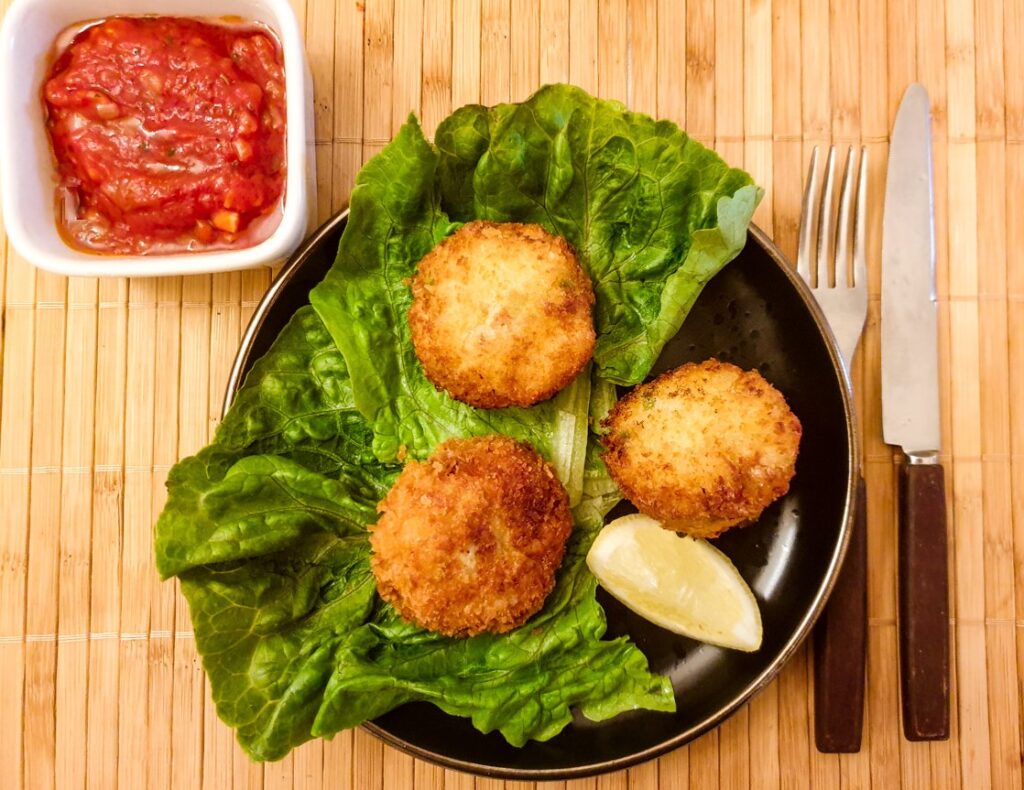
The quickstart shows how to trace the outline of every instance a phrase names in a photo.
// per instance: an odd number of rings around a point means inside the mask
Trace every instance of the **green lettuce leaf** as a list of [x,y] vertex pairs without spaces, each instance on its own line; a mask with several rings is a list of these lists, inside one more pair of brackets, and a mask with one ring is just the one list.
[[[676,709],[670,680],[650,674],[645,656],[625,638],[601,641],[606,628],[605,616],[595,597],[596,581],[585,565],[585,556],[609,509],[619,500],[601,484],[574,509],[576,523],[556,585],[541,611],[522,626],[504,635],[484,634],[466,639],[451,639],[407,625],[386,605],[370,623],[354,632],[338,654],[337,669],[327,689],[323,707],[314,725],[314,734],[327,734],[379,715],[406,701],[425,700],[454,715],[468,716],[482,733],[497,730],[513,745],[554,737],[571,719],[571,708],[577,705],[586,717],[598,721],[638,707],[666,711]],[[591,480],[605,476],[602,465],[587,472]],[[596,451],[587,456],[601,464]]]
[[392,142],[360,171],[350,202],[350,215],[333,268],[309,297],[342,353],[353,378],[355,405],[373,428],[373,451],[382,462],[404,457],[423,458],[447,438],[503,433],[529,443],[551,461],[576,502],[580,491],[568,484],[581,476],[586,434],[584,417],[589,396],[589,376],[584,374],[551,401],[529,408],[477,409],[455,400],[427,380],[412,345],[407,316],[413,298],[408,283],[420,258],[455,227],[441,209],[436,181],[439,153],[424,137],[415,118],[410,118]]
[[440,124],[436,137],[442,160],[440,167],[441,206],[456,220],[481,219],[538,223],[571,241],[593,282],[597,299],[595,317],[598,339],[594,359],[601,377],[622,385],[637,384],[646,377],[668,339],[674,336],[706,282],[743,249],[749,222],[762,194],[745,172],[731,167],[671,123],[628,111],[617,102],[600,100],[573,86],[557,85],[544,87],[520,105],[462,108]]
[[[268,352],[252,368],[209,447],[175,465],[168,477],[169,498],[155,528],[156,567],[164,579],[200,564],[261,554],[270,546],[285,545],[291,537],[309,529],[320,513],[308,514],[285,498],[297,468],[336,478],[344,476],[345,486],[330,481],[320,495],[362,525],[373,519],[374,504],[388,491],[399,469],[377,463],[371,448],[372,432],[354,406],[351,382],[343,359],[314,310],[307,306],[297,311]],[[293,484],[308,485],[307,479]]]
[[219,718],[236,730],[238,741],[249,755],[258,760],[278,759],[312,737],[312,726],[322,706],[324,691],[334,670],[336,653],[348,634],[362,625],[371,612],[376,598],[375,582],[368,564],[369,546],[364,536],[341,538],[326,530],[298,536],[283,550],[254,559],[201,566],[181,574],[181,588],[189,604],[198,651],[202,657]]
[[311,737],[328,736],[413,700],[426,700],[453,714],[469,717],[481,731],[499,730],[511,743],[550,738],[566,726],[572,706],[596,721],[634,708],[675,709],[670,681],[650,674],[644,655],[625,638],[602,642],[606,620],[595,596],[596,583],[585,567],[585,553],[618,493],[609,489],[592,436],[580,485],[588,493],[574,511],[577,522],[555,588],[540,613],[511,633],[453,640],[407,624],[376,595],[366,528],[376,520],[375,504],[391,484],[397,469],[377,462],[372,451],[373,433],[356,410],[352,385],[343,359],[316,313],[307,307],[298,311],[267,353],[252,369],[210,446],[177,464],[169,476],[169,499],[157,525],[157,563],[162,576],[179,575],[219,717],[236,730],[239,743],[255,760],[276,760]]
[[312,532],[325,532],[341,537],[363,532],[366,525],[376,520],[375,501],[363,499],[355,483],[347,478],[343,482],[325,477],[283,457],[262,455],[244,457],[219,474],[226,463],[221,449],[215,445],[176,466],[170,484],[174,499],[165,512],[168,516],[158,534],[159,569],[165,576],[177,574],[200,565],[259,556],[290,546],[297,539]]
[[[621,496],[602,463],[596,431],[615,398],[615,383],[630,384],[646,377],[664,342],[675,333],[704,283],[739,251],[760,192],[743,172],[731,169],[668,122],[657,122],[566,86],[550,86],[519,105],[462,108],[442,123],[432,146],[413,119],[360,173],[334,267],[248,375],[210,446],[171,469],[168,502],[156,525],[156,566],[163,577],[179,576],[219,716],[236,730],[242,747],[256,760],[277,759],[310,737],[328,736],[414,700],[428,701],[516,744],[553,737],[568,723],[573,706],[595,721],[638,707],[669,711],[676,706],[670,681],[650,674],[644,655],[625,638],[603,641],[606,625],[584,557],[604,518]],[[572,496],[575,524],[555,588],[535,617],[510,633],[453,640],[410,625],[376,595],[367,529],[376,519],[375,506],[395,481],[399,459],[424,457],[447,437],[502,433],[529,442],[552,461]],[[426,380],[412,347],[406,316],[412,300],[407,281],[421,257],[458,224],[476,218],[538,222],[572,241],[595,285],[598,340],[594,363],[555,399],[528,409],[478,410],[452,400]]]
[[[625,638],[603,641],[605,617],[595,597],[596,581],[586,568],[585,555],[608,510],[618,498],[602,488],[599,496],[586,498],[575,510],[577,520],[557,582],[542,610],[521,627],[503,635],[485,634],[463,640],[440,636],[407,623],[376,597],[367,536],[346,507],[329,504],[324,494],[337,495],[338,482],[290,463],[255,455],[236,463],[221,482],[198,497],[197,511],[207,510],[210,498],[222,498],[242,466],[246,477],[265,476],[258,489],[280,492],[258,503],[294,528],[268,531],[257,549],[240,541],[224,541],[216,534],[194,545],[194,557],[200,560],[215,555],[218,561],[181,571],[182,589],[190,605],[197,641],[220,717],[236,729],[242,747],[257,760],[277,759],[310,737],[327,736],[378,716],[408,701],[425,700],[454,715],[467,716],[483,732],[498,730],[512,745],[554,737],[570,720],[574,705],[588,718],[601,720],[638,707],[671,712],[675,704],[670,681],[650,673],[644,655]],[[232,532],[234,508],[221,527]],[[587,478],[603,476],[594,468]],[[361,512],[369,524],[373,513]]]

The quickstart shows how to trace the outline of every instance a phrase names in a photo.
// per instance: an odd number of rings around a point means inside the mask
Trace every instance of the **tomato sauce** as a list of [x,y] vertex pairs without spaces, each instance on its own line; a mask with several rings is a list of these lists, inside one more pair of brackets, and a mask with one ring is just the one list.
[[47,126],[58,165],[58,222],[69,245],[88,251],[121,254],[163,253],[249,246],[267,238],[279,222],[286,174],[284,73],[280,47],[266,29],[250,24],[232,24],[171,17],[113,17],[81,28],[55,61],[42,91]]

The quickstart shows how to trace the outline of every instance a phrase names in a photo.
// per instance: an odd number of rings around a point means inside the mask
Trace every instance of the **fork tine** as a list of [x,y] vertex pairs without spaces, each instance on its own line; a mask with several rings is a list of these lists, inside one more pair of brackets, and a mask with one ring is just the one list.
[[830,244],[833,239],[833,228],[832,199],[834,184],[835,156],[835,146],[830,146],[825,168],[825,177],[819,209],[817,248],[816,261],[811,281],[812,287],[822,287],[828,282],[829,260],[831,253]]
[[818,147],[816,145],[812,151],[802,202],[797,255],[797,272],[809,284],[811,283],[812,233],[812,219],[815,213],[815,203],[818,196],[817,175]]
[[853,247],[853,286],[867,288],[866,248],[867,206],[868,162],[868,151],[866,146],[862,146],[859,170],[856,203],[854,240]]
[[834,280],[828,285],[843,288],[849,287],[848,273],[851,248],[851,213],[853,193],[853,176],[855,156],[855,149],[850,145],[848,152],[841,185],[837,229],[835,239],[835,260]]

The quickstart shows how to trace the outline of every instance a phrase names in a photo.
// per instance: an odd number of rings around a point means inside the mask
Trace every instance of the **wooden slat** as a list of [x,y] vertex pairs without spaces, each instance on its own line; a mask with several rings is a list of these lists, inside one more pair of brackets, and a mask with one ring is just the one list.
[[510,101],[523,101],[540,85],[540,17],[537,0],[511,0],[510,9],[510,37],[509,48],[510,70]]
[[658,787],[662,790],[687,790],[691,787],[689,773],[689,746],[676,750],[659,759],[658,763],[659,773],[659,782]]
[[302,745],[293,752],[294,758],[292,765],[292,786],[315,789],[323,787],[325,779],[324,772],[324,743],[318,739]]
[[25,660],[25,644],[20,638],[25,634],[27,555],[28,538],[32,423],[31,416],[33,377],[22,373],[31,369],[35,335],[33,311],[23,307],[34,304],[35,295],[35,272],[5,244],[5,286],[3,384],[0,416],[3,420],[0,430],[0,468],[12,471],[0,476],[0,498],[4,503],[8,527],[0,532],[0,634],[19,639],[4,644],[0,650],[0,671],[6,682],[0,683],[0,726],[7,737],[0,739],[0,764],[7,766],[9,779],[18,789],[24,786],[24,756],[23,711]]
[[1006,223],[1006,145],[1004,65],[1003,60],[1003,2],[976,4],[976,99],[977,169],[979,182],[986,186],[978,192],[978,289],[985,308],[979,310],[979,371],[987,385],[980,391],[983,504],[985,523],[984,549],[987,621],[997,621],[986,626],[991,774],[994,786],[1022,786],[1019,702],[1016,698],[1016,663],[1014,629],[1005,627],[1015,616],[1010,454],[1009,425],[1009,379]]
[[[28,556],[25,627],[28,633],[49,634],[56,632],[58,615],[57,610],[59,525],[61,518],[60,495],[62,456],[63,376],[66,309],[36,310],[33,401]],[[25,785],[32,788],[55,787],[55,678],[56,644],[50,640],[26,643],[24,693]],[[41,302],[64,306],[66,302],[67,280],[48,273],[37,272],[36,298]]]
[[[505,786],[505,782],[503,780],[486,777],[481,777],[476,779],[475,784],[475,790],[504,790]],[[384,785],[387,787],[390,785]]]
[[314,95],[313,109],[316,156],[316,216],[319,224],[330,215],[333,205],[333,185],[335,169],[333,136],[334,126],[334,89],[336,69],[335,59],[336,49],[334,31],[339,10],[333,3],[312,3],[307,6],[305,33],[306,51],[313,83]]
[[628,770],[628,787],[657,787],[660,780],[660,771],[658,762],[654,761],[649,761]]
[[[211,439],[220,420],[225,384],[234,357],[233,346],[237,344],[240,333],[240,303],[241,273],[233,272],[214,275],[211,279],[210,290],[211,306],[209,324],[208,384],[206,410],[206,442]],[[210,789],[231,786],[233,779],[234,753],[237,748],[232,731],[219,722],[207,682],[205,688],[202,756],[203,760],[202,774],[203,786]],[[320,777],[320,768],[317,764],[316,773]]]
[[447,790],[474,790],[475,786],[475,780],[473,776],[462,772],[446,769],[443,774],[443,787]]
[[[714,83],[715,106],[714,115],[714,140],[712,146],[725,159],[736,166],[744,167],[744,100],[744,67],[745,59],[743,55],[744,0],[716,0],[714,6],[714,38],[715,56]],[[723,97],[735,97],[728,101]]]
[[410,756],[393,749],[386,749],[383,755],[383,788],[400,787],[412,787],[414,773],[413,758]]
[[539,32],[540,38],[538,76],[541,84],[569,81],[569,28],[570,0],[541,0],[539,17],[540,21]]
[[395,134],[411,113],[420,116],[420,103],[423,59],[422,54],[423,2],[418,1],[399,3],[393,11],[393,43],[391,115],[391,134]]
[[[660,0],[656,13],[657,23],[657,75],[656,84],[658,117],[669,119],[686,128],[686,89],[687,45],[686,3],[682,0]],[[650,46],[650,37],[645,45]]]
[[430,790],[434,788],[443,788],[445,784],[445,772],[443,768],[425,761],[418,759],[414,761],[414,785],[417,790]]
[[627,0],[607,0],[598,6],[598,27],[597,31],[599,43],[597,69],[598,77],[597,94],[603,98],[613,99],[626,103],[628,99],[628,83],[629,33],[627,19]]
[[[171,711],[173,702],[174,642],[176,611],[178,605],[184,606],[178,595],[176,585],[160,582],[155,575],[150,579],[150,605],[148,652],[148,685],[147,708],[154,713],[148,721],[148,787],[164,789],[171,787],[171,751],[167,746],[171,741],[172,717],[165,713]],[[178,457],[178,412],[179,376],[163,376],[158,385],[154,381],[153,464],[151,495],[151,513],[160,513],[166,499],[166,471]],[[159,280],[156,290],[156,315],[154,361],[154,377],[157,371],[175,370],[180,362],[182,280],[176,277]]]
[[719,728],[719,761],[718,770],[720,787],[724,790],[750,787],[752,775],[760,769],[756,763],[752,764],[751,750],[749,746],[749,707],[745,706]]
[[286,790],[294,787],[294,770],[295,752],[293,751],[280,761],[266,764],[263,771],[263,785],[266,790]]
[[[658,60],[660,52],[657,44],[659,27],[658,4],[649,0],[630,0],[627,7],[628,53],[628,82],[629,86],[627,102],[631,109],[657,116],[658,108]],[[668,19],[666,25],[672,20]]]
[[424,22],[422,38],[423,62],[422,66],[421,119],[425,133],[432,138],[437,125],[452,111],[452,0],[427,0],[424,12]]
[[[772,172],[774,187],[771,202],[774,217],[763,226],[773,229],[773,239],[792,260],[796,247],[803,179],[806,170],[802,144],[802,107],[800,91],[772,91]],[[800,0],[778,0],[772,26],[772,81],[799,84],[801,72],[801,48],[793,46],[793,41],[800,37]]]
[[[346,731],[323,743],[322,784],[325,788],[346,786],[351,782],[354,754],[352,732]],[[239,784],[236,777],[236,785]]]
[[598,89],[598,3],[594,0],[570,0],[569,65],[569,78],[570,82],[596,95]]
[[480,90],[481,52],[481,0],[452,0],[452,79],[451,102],[453,108],[464,104],[477,103],[481,100]]
[[393,0],[370,0],[365,4],[363,65],[363,85],[373,87],[364,93],[363,127],[363,160],[378,152],[392,134],[392,93],[393,83],[394,7]]
[[[802,648],[774,683],[720,728],[658,761],[604,777],[552,784],[552,788],[1019,787],[1024,699],[1024,257],[1024,15],[1017,0],[924,0],[920,2],[777,0],[293,0],[313,74],[318,219],[346,205],[358,169],[416,111],[428,136],[451,110],[466,103],[520,100],[542,83],[566,81],[683,125],[690,134],[750,171],[767,192],[755,218],[790,256],[795,248],[801,186],[812,145],[865,143],[870,154],[869,318],[853,370],[869,484],[869,663],[863,751],[856,755],[819,755],[813,747],[809,653]],[[223,385],[240,333],[270,281],[270,268],[206,277],[127,281],[67,279],[35,271],[11,249],[0,228],[0,574],[0,786],[7,787],[463,788],[525,790],[535,784],[477,779],[401,755],[359,729],[301,747],[283,761],[265,766],[251,763],[215,714],[178,587],[155,578],[151,525],[166,500],[164,485],[171,464],[205,444],[219,420]],[[881,435],[879,300],[882,203],[891,125],[904,88],[911,80],[923,81],[932,98],[943,454],[948,476],[953,677],[951,741],[912,745],[902,738],[897,671],[895,466]]]
[[[207,275],[183,278],[181,295],[181,340],[179,370],[179,422],[178,451],[181,457],[195,453],[206,443],[209,433],[211,306],[212,276]],[[203,777],[205,732],[207,723],[213,723],[205,714],[207,693],[194,638],[182,636],[192,630],[186,604],[180,600],[175,611],[173,661],[173,694],[171,712],[171,783],[173,787],[182,786],[201,787]]]
[[[1015,610],[1018,616],[1024,612],[1024,374],[1024,252],[1024,223],[1010,222],[1005,226],[1007,261],[1009,381],[1011,472]],[[1024,92],[1024,85],[1016,77],[1024,66],[1024,56],[1015,44],[1024,34],[1024,8],[1019,2],[1005,5],[1003,38],[1006,146],[1006,218],[1024,216]],[[1015,636],[1018,713],[1019,721],[1024,721],[1024,628],[1015,628]]]
[[121,599],[121,632],[130,638],[122,642],[119,658],[118,706],[121,720],[118,748],[118,785],[122,787],[144,787],[148,775],[150,710],[148,705],[149,647],[145,638],[149,629],[152,582],[155,571],[150,533],[154,517],[151,491],[154,442],[154,420],[156,373],[155,363],[158,280],[140,279],[129,283],[126,354],[134,361],[126,369],[123,527]]
[[60,563],[56,681],[56,783],[58,787],[80,787],[84,785],[86,773],[86,696],[84,692],[88,682],[88,642],[78,637],[89,632],[89,608],[83,602],[88,600],[91,562],[91,515],[96,359],[96,340],[98,283],[92,278],[76,278],[68,283],[68,302],[82,307],[68,311],[65,350],[63,465],[80,471],[63,474],[61,482]]
[[773,219],[774,186],[773,181],[772,59],[773,53],[771,8],[768,4],[757,0],[745,0],[743,7],[744,22],[742,44],[744,50],[743,63],[743,166],[766,192],[754,215],[754,222],[763,227],[769,227]]
[[980,421],[980,395],[978,357],[977,191],[975,126],[975,53],[973,3],[951,1],[946,12],[947,47],[954,56],[947,59],[948,113],[948,165],[950,182],[961,186],[948,192],[948,215],[959,219],[948,224],[949,259],[958,263],[950,268],[949,284],[950,308],[950,342],[953,475],[955,536],[956,614],[962,623],[957,630],[957,697],[961,741],[960,758],[963,783],[981,787],[990,783],[986,648],[983,627],[976,624],[984,617],[984,563]]
[[714,790],[720,788],[719,763],[719,744],[720,734],[719,730],[714,730],[688,745],[688,752],[689,786],[695,788],[710,788]]
[[[897,654],[897,631],[894,623],[889,621],[884,624],[877,624],[871,629],[868,658],[867,715],[864,722],[864,729],[870,733],[871,759],[870,771],[872,787],[901,787],[899,750],[900,732],[898,675],[892,671]],[[865,479],[878,476],[874,469],[868,467]],[[882,474],[888,475],[889,470],[879,469]]]
[[482,0],[480,15],[480,101],[487,106],[509,101],[511,86],[511,9],[510,0]]
[[783,788],[810,788],[810,751],[813,747],[811,733],[810,701],[807,695],[808,674],[810,670],[809,651],[801,648],[781,672],[777,682],[779,702],[778,725],[779,761]]
[[781,786],[779,742],[780,735],[779,716],[779,682],[773,682],[770,686],[758,694],[749,705],[749,750],[751,763],[749,787],[761,790],[776,790]]
[[110,787],[116,782],[119,732],[119,681],[120,587],[122,525],[125,392],[127,361],[127,280],[101,279],[98,288],[99,310],[97,333],[97,366],[94,422],[103,429],[95,431],[94,442],[95,475],[92,502],[92,557],[91,568],[89,666],[87,709],[87,784],[91,787]]
[[380,790],[383,786],[383,744],[365,731],[361,729],[356,729],[353,734],[353,747],[354,757],[352,779],[352,786],[372,790]]
[[334,72],[331,92],[333,100],[333,167],[331,189],[331,210],[336,211],[346,205],[359,168],[362,164],[364,57],[363,39],[365,14],[356,3],[337,4],[335,20],[337,34],[334,38]]

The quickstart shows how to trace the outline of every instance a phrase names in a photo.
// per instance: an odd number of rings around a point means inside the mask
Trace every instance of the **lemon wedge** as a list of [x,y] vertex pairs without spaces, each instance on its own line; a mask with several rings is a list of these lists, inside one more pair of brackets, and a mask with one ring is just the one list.
[[663,528],[656,520],[641,514],[632,514],[614,520],[601,530],[588,553],[587,564],[603,588],[629,608],[648,620],[664,628],[700,641],[748,652],[758,650],[762,641],[762,624],[757,602],[752,592],[727,556],[705,540],[684,536]]

